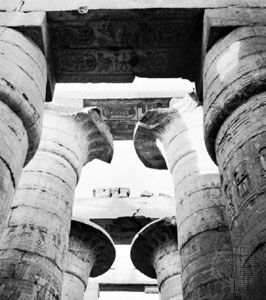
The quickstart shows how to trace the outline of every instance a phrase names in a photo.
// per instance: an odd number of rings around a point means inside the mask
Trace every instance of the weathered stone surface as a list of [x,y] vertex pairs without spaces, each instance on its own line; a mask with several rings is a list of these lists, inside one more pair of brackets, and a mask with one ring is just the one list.
[[[76,198],[74,202],[73,212],[73,216],[85,221],[90,220],[99,225],[109,233],[116,244],[129,245],[136,234],[145,226],[156,219],[161,218],[167,215],[175,215],[175,201],[173,197],[162,196],[142,197],[117,198],[111,197],[109,193],[103,198]],[[127,278],[127,285],[131,280],[126,273],[123,275]],[[118,278],[122,277],[121,272]],[[109,278],[113,278],[111,274]],[[134,281],[132,278],[132,285]]]
[[100,108],[103,118],[109,127],[114,138],[118,140],[129,140],[133,139],[133,135],[136,124],[147,111],[151,109],[159,108],[165,108],[169,107],[170,98],[161,98],[132,98],[128,99],[124,98],[118,99],[83,99],[83,103],[84,107],[96,106]]
[[183,299],[180,275],[181,266],[180,265],[180,260],[177,241],[177,232],[176,223],[174,218],[163,218],[165,219],[160,219],[153,222],[144,227],[135,237],[132,243],[131,250],[131,260],[137,269],[146,275],[152,278],[157,278],[157,281],[161,299],[166,300],[174,299],[176,300]]
[[255,299],[260,299],[265,295],[266,287],[265,283],[266,275],[265,245],[266,241],[265,231],[266,227],[265,217],[266,173],[265,153],[266,145],[266,95],[265,91],[266,85],[266,44],[265,40],[266,32],[266,27],[244,27],[235,30],[213,46],[207,55],[204,71],[204,90],[205,124],[206,145],[213,160],[217,161],[222,177],[223,190],[226,200],[227,210],[229,217],[235,255],[238,259],[238,276],[242,280],[238,283],[243,295]]
[[111,266],[115,258],[115,248],[111,238],[101,227],[91,222],[83,223],[78,221],[72,220],[70,234],[68,251],[66,256],[65,267],[64,280],[62,292],[62,300],[83,300],[85,291],[89,277],[94,277],[104,274]]
[[[204,297],[218,300],[233,293],[234,273],[224,274],[220,271],[224,264],[229,268],[233,261],[231,242],[226,218],[224,201],[221,192],[219,176],[217,168],[209,158],[204,145],[203,132],[203,117],[202,108],[190,95],[178,101],[169,109],[160,109],[148,112],[139,123],[135,133],[135,147],[139,157],[148,167],[165,168],[165,160],[156,143],[157,138],[163,145],[169,171],[173,174],[175,189],[177,215],[178,243],[182,267],[182,283],[184,299],[200,299]],[[145,146],[145,140],[149,141]]]
[[0,241],[0,275],[2,284],[0,288],[0,297],[16,297],[21,300],[27,299],[60,299],[63,277],[64,261],[67,249],[74,191],[83,165],[95,158],[110,162],[113,153],[111,136],[106,126],[101,119],[99,112],[96,108],[73,112],[62,108],[47,106],[44,118],[43,133],[40,145],[34,158],[24,170],[20,182],[7,223]]
[[93,197],[96,198],[128,198],[130,194],[130,190],[129,188],[117,187],[114,187],[110,188],[99,188],[93,189]]
[[[151,9],[153,10],[99,10],[91,11],[87,14],[81,14],[76,11],[60,12],[53,12],[49,14],[52,52],[54,57],[57,82],[132,82],[136,76],[157,78],[182,77],[195,81],[196,76],[195,67],[199,64],[200,54],[199,49],[201,41],[201,29],[202,13],[198,10],[173,10]],[[185,59],[188,54],[191,59]]]
[[71,0],[67,2],[63,0],[59,0],[55,2],[52,0],[45,0],[21,2],[20,0],[11,0],[7,2],[4,0],[0,0],[0,8],[4,10],[9,10],[13,11],[19,7],[23,11],[34,11],[38,10],[43,11],[48,11],[77,10],[81,13],[87,13],[91,8],[92,10],[99,9],[136,9],[159,8],[208,8],[231,7],[266,7],[266,4],[260,0],[244,0],[246,1],[238,0],[182,0],[178,1],[166,0],[129,0],[125,1],[123,0],[114,2],[107,0],[91,0],[89,6],[84,4],[84,0]]
[[8,28],[0,27],[0,109],[1,113],[0,118],[0,141],[1,145],[0,150],[0,204],[1,208],[0,219],[0,233],[1,233],[16,189],[19,181],[23,166],[27,164],[34,155],[39,143],[41,132],[42,118],[45,94],[46,76],[46,61],[40,50],[36,45],[19,33],[14,30]]
[[0,11],[0,26],[12,28],[21,33],[26,37],[32,40],[40,49],[46,57],[47,71],[46,93],[45,100],[48,101],[52,101],[55,85],[55,81],[53,69],[53,64],[51,55],[50,50],[50,38],[49,33],[48,24],[45,12],[35,12],[23,13],[19,11],[5,12]]

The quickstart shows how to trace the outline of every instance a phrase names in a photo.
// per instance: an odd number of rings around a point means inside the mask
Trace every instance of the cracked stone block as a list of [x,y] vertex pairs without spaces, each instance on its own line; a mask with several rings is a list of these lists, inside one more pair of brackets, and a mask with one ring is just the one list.
[[[222,194],[218,169],[209,157],[204,144],[203,131],[203,112],[201,107],[192,95],[188,95],[182,99],[177,101],[171,108],[148,111],[139,122],[135,131],[134,142],[136,151],[139,157],[147,167],[158,169],[167,169],[172,173],[175,191],[176,207],[176,219],[178,234],[178,244],[181,262],[181,272],[183,295],[184,299],[221,299],[234,296],[236,292],[234,288],[235,279],[234,266],[234,258],[232,254],[232,248],[224,200]],[[223,266],[229,267],[224,272]]]
[[24,169],[21,178],[3,234],[0,240],[0,299],[7,297],[23,300],[47,300],[59,300],[61,295],[65,258],[67,252],[74,194],[81,170],[85,164],[94,159],[100,159],[106,162],[110,162],[113,154],[112,137],[97,108],[85,109],[78,112],[47,104],[44,116],[43,132],[39,148],[35,156]]
[[0,232],[1,234],[5,222],[21,175],[22,169],[33,157],[36,151],[40,141],[47,76],[46,64],[46,60],[40,49],[30,40],[18,32],[12,29],[4,27],[0,27],[0,131],[0,202],[1,207],[0,220]]
[[177,239],[177,228],[175,218],[162,218],[164,219],[159,219],[145,226],[134,238],[131,247],[131,259],[135,267],[146,276],[153,278],[157,278],[157,282],[161,300],[183,300],[182,292],[182,288],[180,274],[181,270]]
[[[65,264],[65,268],[62,297],[62,300],[84,300],[84,293],[87,287],[88,281],[90,277],[96,277],[103,274],[109,270],[115,259],[115,246],[109,234],[99,226],[92,222],[88,222],[84,223],[72,219],[70,234],[68,251],[66,257]],[[98,299],[98,292],[94,297],[90,300],[94,300]]]
[[209,51],[206,57],[203,76],[204,88],[204,119],[205,141],[209,154],[218,165],[221,175],[222,188],[226,202],[234,253],[237,259],[237,272],[239,279],[239,286],[243,299],[263,299],[266,292],[266,207],[265,199],[266,195],[266,59],[266,27],[259,27],[255,26],[238,28],[216,43]]

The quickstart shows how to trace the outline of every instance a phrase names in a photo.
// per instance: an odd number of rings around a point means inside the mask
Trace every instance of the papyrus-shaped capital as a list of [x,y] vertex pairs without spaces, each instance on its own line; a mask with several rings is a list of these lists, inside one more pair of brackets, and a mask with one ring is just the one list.
[[180,128],[176,128],[177,132],[186,127],[182,119],[185,115],[193,113],[196,110],[198,110],[198,103],[193,95],[188,94],[188,95],[181,99],[172,99],[170,103],[171,108],[163,108],[151,110],[147,112],[137,124],[134,135],[134,145],[138,156],[146,167],[157,169],[167,169],[167,165],[164,156],[159,147],[157,141],[158,140],[163,143],[164,148],[167,148],[164,142],[168,144],[167,138],[173,131],[175,126]]
[[134,238],[131,247],[131,259],[135,267],[141,272],[147,276],[153,278],[157,278],[158,286],[161,295],[161,299],[165,300],[168,299],[178,299],[182,293],[180,275],[181,270],[177,239],[177,228],[175,218],[163,218],[153,222],[144,227]]
[[173,109],[157,109],[148,111],[137,124],[135,129],[134,136],[134,144],[136,152],[139,158],[143,163],[146,167],[150,168],[159,169],[167,169],[167,165],[164,157],[161,151],[158,146],[157,139],[161,139],[163,134],[176,116],[177,112]]
[[70,234],[68,252],[66,258],[64,280],[62,296],[63,300],[79,299],[82,300],[84,296],[85,291],[89,277],[95,277],[101,275],[109,270],[115,259],[115,248],[112,240],[108,233],[99,226],[92,222],[88,222],[84,223],[80,221],[72,220]]
[[113,140],[109,129],[103,120],[99,109],[95,107],[76,110],[48,104],[45,110],[43,135],[41,144],[39,149],[45,151],[49,151],[65,158],[74,168],[78,176],[79,176],[81,169],[85,164],[94,159],[98,159],[108,163],[110,163],[113,155]]

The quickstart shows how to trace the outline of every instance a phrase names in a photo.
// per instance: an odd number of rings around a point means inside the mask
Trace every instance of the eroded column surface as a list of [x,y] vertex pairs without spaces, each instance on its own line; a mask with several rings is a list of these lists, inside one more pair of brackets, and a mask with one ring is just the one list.
[[223,299],[234,294],[234,268],[232,262],[232,249],[220,184],[219,174],[216,166],[210,159],[204,145],[203,134],[203,116],[202,107],[188,95],[168,109],[149,110],[138,124],[135,133],[134,141],[137,154],[146,166],[159,169],[166,168],[166,163],[156,143],[157,138],[161,143],[167,159],[168,170],[172,173],[174,182],[177,214],[178,241],[182,270],[181,274],[184,299]]
[[0,235],[1,233],[9,210],[20,178],[23,166],[29,162],[35,153],[39,143],[41,131],[47,77],[46,64],[46,60],[40,49],[30,40],[15,30],[3,27],[0,27],[0,146]]
[[238,272],[241,276],[243,295],[252,297],[252,299],[263,299],[266,292],[266,186],[266,27],[243,27],[235,30],[214,45],[207,54],[204,67],[204,118],[205,140],[208,151],[213,160],[218,164],[221,175],[223,191],[226,197],[227,211],[229,216],[232,239],[235,254],[238,258]]
[[[99,226],[90,221],[85,223],[72,220],[70,234],[68,251],[66,256],[63,289],[61,300],[83,300],[85,291],[88,283],[89,277],[96,277],[107,272],[113,263],[115,258],[115,248],[112,240],[108,233]],[[98,300],[98,295],[93,294],[95,298],[90,300]]]
[[183,299],[180,272],[180,260],[177,241],[177,230],[175,218],[163,218],[153,222],[144,227],[134,238],[131,247],[131,259],[135,267],[142,273],[151,278],[157,278],[157,281],[161,300],[179,300]]
[[83,164],[97,158],[110,163],[113,151],[111,136],[107,127],[102,120],[98,109],[94,108],[85,109],[81,111],[75,112],[59,107],[48,105],[45,111],[42,139],[35,156],[23,171],[19,186],[14,199],[8,222],[3,231],[3,235],[0,241],[0,276],[1,280],[0,291],[0,299],[17,299],[21,300],[42,299],[60,299],[63,278],[64,260],[67,251],[74,193]]

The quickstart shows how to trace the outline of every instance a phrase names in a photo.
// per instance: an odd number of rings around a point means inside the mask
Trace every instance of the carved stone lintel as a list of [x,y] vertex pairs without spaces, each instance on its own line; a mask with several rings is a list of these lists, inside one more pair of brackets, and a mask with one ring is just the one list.
[[84,296],[85,291],[89,277],[95,277],[103,274],[110,268],[115,258],[115,248],[111,238],[101,227],[91,222],[83,223],[72,220],[70,234],[68,251],[65,264],[65,272],[62,293],[62,299],[65,300],[82,300]]

